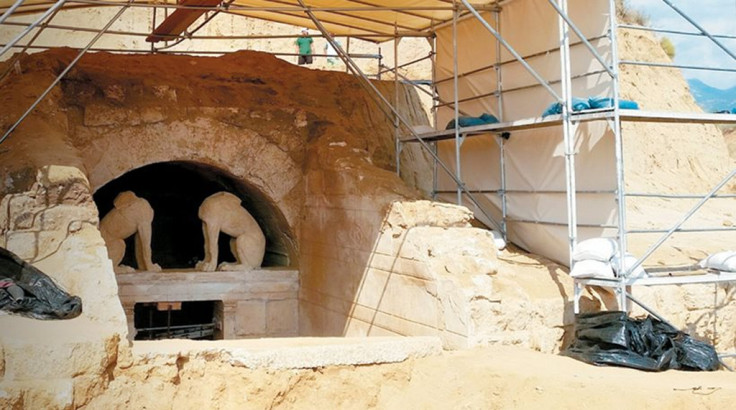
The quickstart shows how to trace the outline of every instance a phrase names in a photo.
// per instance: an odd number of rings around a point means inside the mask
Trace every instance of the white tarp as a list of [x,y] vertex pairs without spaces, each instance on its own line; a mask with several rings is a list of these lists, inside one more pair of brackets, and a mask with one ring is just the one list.
[[[564,147],[561,126],[514,132],[504,146],[505,181],[509,239],[521,247],[565,264],[569,263],[568,246],[566,181]],[[482,95],[490,96],[459,104],[460,110],[475,117],[485,112],[495,115],[505,122],[540,116],[546,107],[555,101],[554,97],[531,76],[505,49],[501,53],[500,76],[504,91],[502,112],[498,108],[497,87],[499,75],[493,67],[497,60],[497,44],[491,33],[474,18],[465,18],[457,23],[458,87],[459,99]],[[582,225],[615,225],[617,221],[614,138],[605,122],[579,123],[575,131],[578,223]],[[558,17],[555,10],[547,2],[527,1],[514,1],[503,6],[497,22],[491,13],[483,14],[486,19],[521,56],[531,56],[527,62],[544,78],[553,82],[552,87],[559,93],[560,66]],[[499,136],[469,136],[460,147],[461,161],[459,175],[470,191],[480,191],[475,195],[497,222],[501,220],[501,173]],[[605,59],[610,60],[610,42],[605,36],[609,27],[608,0],[569,0],[569,15]],[[451,103],[454,99],[452,26],[448,26],[437,32],[437,53],[436,78],[440,81],[438,91],[442,101]],[[611,80],[607,73],[583,76],[573,81],[573,95],[577,97],[609,96]],[[583,44],[572,46],[571,63],[573,77],[604,69]],[[451,169],[456,170],[456,144],[453,139],[438,143],[439,155]],[[441,192],[456,190],[454,181],[442,172],[438,172],[438,188]],[[580,238],[611,235],[602,228],[580,227],[578,233]],[[445,105],[438,112],[438,126],[442,126],[454,116],[453,105]],[[457,194],[444,192],[440,197],[445,200],[456,202]],[[463,204],[473,209],[473,203],[465,196]],[[573,34],[570,42],[579,44],[579,39]],[[485,218],[478,210],[474,209],[479,220]]]

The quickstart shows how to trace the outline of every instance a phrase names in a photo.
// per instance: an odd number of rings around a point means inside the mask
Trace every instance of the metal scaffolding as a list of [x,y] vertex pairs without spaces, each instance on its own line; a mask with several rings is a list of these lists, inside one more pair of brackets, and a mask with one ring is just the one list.
[[[355,1],[344,7],[315,7],[302,0],[292,3],[263,7],[247,7],[230,2],[206,9],[214,13],[290,13],[317,28],[351,73],[355,75],[395,128],[396,172],[401,173],[401,152],[404,144],[418,143],[433,160],[433,198],[440,194],[454,194],[459,205],[467,200],[486,221],[506,237],[509,221],[553,226],[560,223],[541,220],[514,219],[510,217],[508,195],[512,193],[535,195],[538,191],[509,190],[506,181],[506,142],[509,132],[555,127],[561,128],[565,166],[565,189],[553,193],[566,194],[567,212],[566,226],[571,269],[575,263],[572,256],[577,245],[578,227],[594,226],[617,229],[620,277],[611,280],[589,279],[575,280],[575,310],[577,314],[581,288],[588,285],[605,286],[615,289],[620,307],[625,310],[629,301],[637,302],[626,289],[630,286],[735,281],[736,275],[703,275],[674,280],[663,278],[631,279],[628,274],[639,266],[675,232],[705,231],[681,227],[708,199],[717,198],[733,200],[736,196],[718,194],[719,190],[736,176],[736,167],[705,196],[683,195],[679,197],[702,200],[668,230],[627,229],[626,206],[627,197],[659,196],[655,194],[626,193],[621,123],[627,122],[721,124],[736,124],[736,115],[728,114],[653,112],[620,109],[619,66],[624,65],[646,65],[654,67],[706,69],[736,72],[731,69],[619,60],[617,28],[704,36],[736,61],[736,54],[720,41],[734,37],[709,33],[667,0],[661,0],[694,26],[697,32],[681,32],[621,24],[617,20],[615,0],[608,0],[609,31],[607,36],[586,37],[568,13],[568,0],[548,0],[547,4],[557,16],[559,48],[522,55],[504,38],[499,17],[506,1],[491,1],[481,7],[464,0],[444,1],[442,6],[382,7]],[[354,38],[379,41],[393,39],[394,67],[379,66],[378,73],[393,73],[394,101],[382,94],[354,60],[365,55],[351,55],[336,42],[328,26],[340,24],[319,17],[317,13],[361,13],[366,21],[377,22],[366,15],[372,12],[410,13],[420,16],[423,11],[451,11],[450,19],[432,21],[424,30],[395,23],[384,31],[359,30],[344,22],[341,27],[361,31]],[[443,107],[451,107],[456,125],[454,129],[418,134],[398,109],[398,87],[401,82],[408,83],[399,72],[400,68],[428,59],[435,63],[437,50],[435,32],[443,27],[451,27],[453,34],[453,72],[451,77],[437,79],[433,70],[430,92],[435,100],[434,112]],[[584,122],[606,122],[614,137],[615,191],[578,190],[576,183],[574,134],[577,127]],[[466,186],[461,165],[463,143],[470,137],[491,137],[498,143],[500,186],[498,190],[474,190]],[[20,34],[2,46],[1,55],[18,44],[20,40],[34,29],[75,30],[79,28],[49,23],[55,11],[64,5],[89,6],[115,5],[123,8],[136,7],[175,9],[202,9],[197,7],[174,4],[153,4],[99,0],[58,0],[31,24],[7,21],[22,6],[19,0],[0,17],[0,24],[25,26]],[[457,24],[463,19],[476,19],[492,37],[492,45],[496,50],[496,62],[461,74],[458,68]],[[561,114],[505,122],[503,107],[504,95],[531,87],[541,87],[561,105]],[[579,112],[572,111],[572,80],[605,74],[610,78],[612,106],[608,109]],[[615,195],[618,219],[614,225],[578,223],[577,196],[601,194]],[[464,102],[491,97],[497,98],[499,123],[468,127],[459,126],[460,115],[466,115],[459,106]],[[405,37],[429,37],[433,48],[429,56],[399,65],[399,40]],[[633,266],[624,266],[628,235],[642,232],[663,234]],[[486,71],[496,78],[497,89],[463,98],[459,94],[459,81],[462,77]],[[0,143],[13,131],[84,53],[90,50],[97,39],[103,34],[114,35],[145,36],[151,34],[123,31],[108,31],[112,21],[103,27],[72,63],[9,130],[4,130]],[[560,52],[560,78],[548,79],[534,69],[528,61],[551,51]],[[503,86],[503,67],[512,63],[519,64],[536,80],[536,84],[507,88]],[[571,51],[573,47],[584,48],[602,67],[575,75],[571,67]],[[437,150],[437,142],[454,141],[454,168],[442,159]],[[500,221],[492,216],[493,211],[477,197],[484,194],[496,194],[500,201]],[[192,32],[169,37],[174,43],[195,39],[222,39],[228,36],[197,36]],[[438,84],[453,82],[453,101],[443,101],[437,91]],[[440,190],[437,183],[440,172],[444,172],[454,185],[454,190]],[[603,39],[610,41],[610,55],[603,56],[591,43]],[[269,38],[264,35],[233,36],[238,39]],[[736,230],[736,227],[712,227],[709,231]],[[165,52],[163,48],[148,50],[115,50],[142,52]],[[514,59],[502,60],[501,50],[506,50]],[[480,13],[491,13],[492,25]],[[560,94],[552,87],[560,84]]]

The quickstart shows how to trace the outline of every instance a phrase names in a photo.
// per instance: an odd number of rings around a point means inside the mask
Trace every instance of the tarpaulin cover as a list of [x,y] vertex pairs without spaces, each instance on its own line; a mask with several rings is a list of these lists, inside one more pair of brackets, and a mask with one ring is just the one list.
[[651,317],[643,319],[631,319],[625,312],[614,311],[579,314],[576,318],[574,342],[563,354],[591,364],[621,366],[650,371],[660,371],[672,369],[699,371],[713,371],[720,367],[718,356],[713,346],[707,343],[699,341],[663,322]]
[[38,319],[69,319],[79,316],[82,311],[82,303],[79,297],[70,295],[53,282],[51,278],[33,266],[22,260],[18,256],[4,248],[0,247],[0,309],[11,313]]
[[[513,132],[506,142],[493,135],[468,137],[458,146],[453,139],[438,143],[438,155],[483,205],[484,211],[493,215],[497,222],[501,219],[502,199],[498,192],[505,191],[508,237],[516,245],[566,265],[569,261],[569,252],[565,157],[562,128],[556,126]],[[545,108],[557,101],[492,35],[476,18],[464,18],[457,23],[456,48],[453,44],[453,28],[448,24],[437,31],[436,81],[442,105],[437,114],[437,124],[444,125],[454,117],[454,56],[457,56],[459,109],[461,115],[475,116],[485,112],[495,115],[502,123],[540,117]],[[578,239],[615,235],[617,221],[615,149],[613,134],[605,121],[578,123],[574,130],[577,214],[578,226]],[[547,1],[514,1],[504,4],[497,17],[489,11],[481,14],[500,34],[560,95],[561,60],[559,50],[559,16]],[[571,55],[572,95],[610,97],[612,81],[609,75],[575,34],[571,34]],[[606,62],[610,59],[610,41],[606,36],[609,26],[609,2],[605,0],[570,0],[568,14]],[[444,172],[438,172],[438,189],[442,200],[457,202],[456,183]],[[462,203],[475,212],[475,216],[488,224],[487,217],[464,195]],[[503,154],[505,186],[501,184],[501,158]]]
[[[228,13],[314,29],[317,27],[304,11],[304,7],[309,9],[331,33],[341,36],[347,35],[355,37],[370,36],[367,39],[379,42],[392,39],[396,31],[405,32],[418,32],[427,31],[451,19],[453,15],[453,4],[444,0],[372,0],[368,2],[361,0],[236,0],[229,2]],[[56,2],[45,0],[25,0],[16,12],[25,13],[40,13],[50,8]],[[69,1],[63,7],[109,7],[114,4],[124,6],[128,1],[109,1],[98,3],[80,3]],[[179,0],[133,0],[132,4],[179,5]],[[0,0],[0,14],[12,6],[17,0]],[[480,2],[472,1],[479,8],[496,2],[492,1]],[[242,20],[244,26],[249,24],[246,20]]]

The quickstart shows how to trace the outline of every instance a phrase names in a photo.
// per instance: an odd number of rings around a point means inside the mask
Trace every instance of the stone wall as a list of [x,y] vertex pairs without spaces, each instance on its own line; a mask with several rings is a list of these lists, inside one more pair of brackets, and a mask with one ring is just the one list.
[[382,203],[386,198],[363,196],[356,192],[342,195],[334,192],[339,184],[314,184],[322,187],[322,191],[310,191],[310,214],[315,216],[304,225],[313,232],[321,232],[304,240],[304,253],[310,263],[304,266],[300,291],[302,303],[300,326],[302,334],[313,335],[376,336],[398,335],[409,336],[432,335],[440,336],[446,348],[465,348],[479,343],[480,331],[476,318],[482,317],[492,293],[491,275],[496,273],[496,247],[490,231],[471,227],[469,221],[472,215],[466,208],[426,201]]
[[121,339],[125,338],[126,328],[113,271],[104,243],[97,228],[97,213],[86,176],[78,168],[62,166],[45,166],[39,170],[36,181],[28,191],[5,195],[0,202],[0,246],[9,249],[41,270],[67,291],[82,298],[84,311],[80,317],[63,321],[44,321],[12,316],[0,316],[0,351],[0,360],[3,364],[0,377],[0,408],[65,408],[79,405],[105,388],[110,379],[110,369],[117,363]]
[[136,303],[163,302],[217,301],[215,308],[216,326],[216,339],[257,338],[264,337],[292,337],[298,335],[298,303],[299,271],[280,268],[268,268],[239,272],[235,271],[201,272],[184,271],[178,272],[141,272],[118,274],[119,296],[126,313],[130,340],[135,337],[134,310]]

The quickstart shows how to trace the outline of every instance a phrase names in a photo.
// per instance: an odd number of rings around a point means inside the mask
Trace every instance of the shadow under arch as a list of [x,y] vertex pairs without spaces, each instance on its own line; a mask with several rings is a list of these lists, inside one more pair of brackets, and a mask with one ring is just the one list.
[[[242,201],[242,205],[256,219],[266,238],[266,252],[263,263],[263,267],[272,266],[298,267],[298,256],[295,236],[284,215],[277,205],[253,184],[234,176],[230,173],[214,166],[188,161],[156,162],[131,170],[97,189],[93,196],[101,218],[112,209],[114,199],[120,192],[131,191],[148,201],[154,210],[152,246],[153,261],[165,269],[193,268],[196,262],[204,258],[202,225],[197,215],[199,206],[206,197],[217,192],[226,191],[238,196]],[[229,237],[221,233],[219,242],[220,254],[219,262],[235,260],[230,250]],[[122,263],[129,266],[136,266],[133,243],[134,237],[126,239],[126,253]]]

